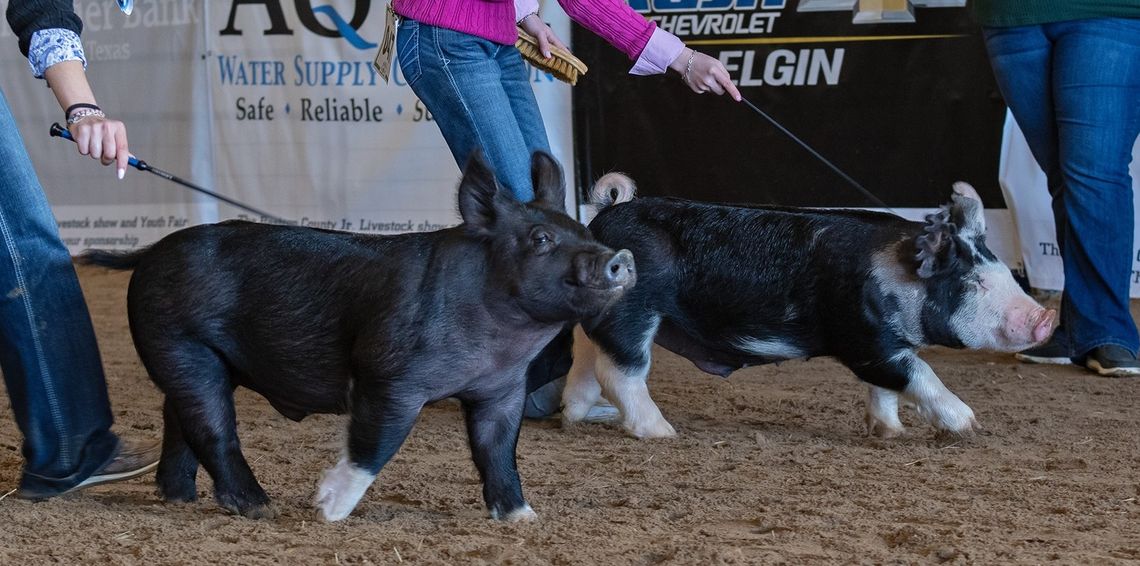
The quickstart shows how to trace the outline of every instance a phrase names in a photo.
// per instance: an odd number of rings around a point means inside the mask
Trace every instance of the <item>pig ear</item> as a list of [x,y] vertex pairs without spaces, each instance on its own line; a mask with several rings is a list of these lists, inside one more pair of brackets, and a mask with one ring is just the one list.
[[971,239],[985,234],[984,207],[978,194],[972,186],[964,182],[958,182],[953,185],[953,193],[952,198],[951,219],[958,227],[959,234],[964,238]]
[[458,204],[461,217],[469,227],[481,231],[490,229],[494,225],[499,213],[499,199],[500,190],[492,172],[483,159],[481,152],[477,150],[471,156],[464,170],[458,193]]
[[919,263],[917,273],[920,278],[927,279],[946,268],[953,255],[954,235],[957,230],[955,225],[950,222],[950,212],[947,207],[943,207],[936,213],[928,215],[922,232],[915,240],[917,250],[916,259]]
[[556,160],[549,154],[538,150],[532,156],[531,171],[533,187],[535,192],[535,201],[549,208],[560,210],[565,210],[565,183],[562,169]]

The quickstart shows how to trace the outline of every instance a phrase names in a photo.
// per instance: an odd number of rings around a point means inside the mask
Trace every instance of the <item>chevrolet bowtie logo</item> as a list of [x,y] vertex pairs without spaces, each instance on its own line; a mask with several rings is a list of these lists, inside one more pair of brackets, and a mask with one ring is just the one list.
[[800,0],[797,8],[797,12],[838,11],[853,11],[853,23],[911,23],[915,22],[913,7],[962,7],[966,6],[966,0]]

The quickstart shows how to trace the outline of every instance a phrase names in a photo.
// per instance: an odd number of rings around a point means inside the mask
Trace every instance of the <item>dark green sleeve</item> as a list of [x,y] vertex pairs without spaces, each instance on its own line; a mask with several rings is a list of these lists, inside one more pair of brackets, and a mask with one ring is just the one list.
[[1006,27],[1026,25],[1036,25],[1064,21],[1105,17],[1140,18],[1140,1],[1136,0],[971,0],[975,17],[982,26],[997,27]]

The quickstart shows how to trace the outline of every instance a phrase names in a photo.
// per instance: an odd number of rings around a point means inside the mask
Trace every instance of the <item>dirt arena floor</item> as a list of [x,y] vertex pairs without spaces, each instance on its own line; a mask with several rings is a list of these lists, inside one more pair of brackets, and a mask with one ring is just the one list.
[[[228,514],[212,502],[210,479],[200,471],[198,503],[165,505],[155,496],[151,477],[100,487],[47,502],[31,503],[8,496],[0,500],[0,564],[397,564],[709,564],[904,563],[998,564],[1013,563],[1104,564],[1140,562],[1140,380],[1099,379],[1074,368],[1019,365],[1008,355],[931,350],[925,356],[949,387],[974,409],[985,431],[967,439],[943,439],[907,412],[908,435],[888,441],[866,437],[862,423],[864,390],[843,367],[824,359],[748,369],[725,381],[702,374],[681,358],[657,351],[650,389],[680,437],[665,441],[636,441],[609,424],[562,429],[557,421],[526,423],[518,447],[524,491],[541,519],[533,524],[500,524],[487,519],[458,408],[449,402],[427,408],[410,438],[347,520],[330,525],[321,521],[310,502],[321,471],[335,462],[342,442],[342,417],[317,416],[296,424],[278,415],[262,398],[243,390],[238,394],[238,412],[244,452],[281,513],[277,520],[255,521]],[[124,314],[127,274],[80,268],[100,340],[118,429],[131,437],[161,437],[160,396],[135,357]],[[9,415],[0,420],[0,488],[15,488],[21,464],[20,436]]]

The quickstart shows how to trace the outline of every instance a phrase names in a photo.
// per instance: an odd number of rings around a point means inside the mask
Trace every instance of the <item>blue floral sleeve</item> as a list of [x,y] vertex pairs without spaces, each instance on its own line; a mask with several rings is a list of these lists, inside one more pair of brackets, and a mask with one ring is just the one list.
[[86,69],[87,63],[79,35],[68,29],[55,28],[36,31],[32,37],[28,53],[28,61],[35,78],[42,78],[45,71],[51,66],[64,61],[73,60],[79,60]]

